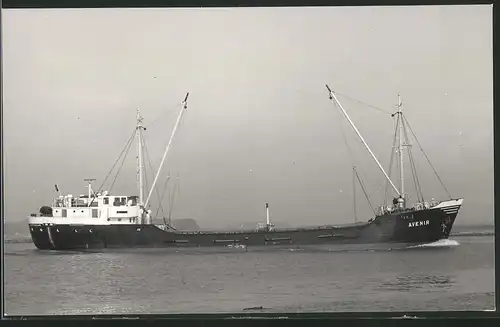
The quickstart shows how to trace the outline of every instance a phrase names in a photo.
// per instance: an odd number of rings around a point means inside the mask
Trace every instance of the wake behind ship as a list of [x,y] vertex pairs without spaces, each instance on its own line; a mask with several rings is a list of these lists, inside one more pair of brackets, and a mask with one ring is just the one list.
[[[266,223],[258,224],[255,230],[226,232],[178,231],[166,221],[161,225],[152,224],[150,201],[153,191],[159,194],[156,185],[164,163],[183,115],[187,108],[188,93],[181,103],[181,108],[152,185],[144,201],[143,180],[143,119],[137,110],[137,122],[134,132],[138,147],[138,195],[114,195],[100,189],[96,191],[92,190],[92,180],[88,180],[88,194],[74,197],[70,194],[62,195],[56,185],[57,196],[51,206],[41,206],[39,214],[32,214],[29,218],[29,227],[33,242],[38,249],[49,250],[99,249],[108,248],[147,248],[192,246],[196,247],[227,246],[239,247],[288,245],[292,246],[322,244],[402,243],[416,244],[432,242],[448,238],[460,208],[463,202],[463,198],[425,201],[421,192],[419,182],[415,180],[416,172],[412,171],[417,191],[417,202],[412,206],[407,205],[407,195],[404,188],[403,153],[406,147],[411,163],[412,158],[406,131],[408,123],[401,110],[401,101],[399,100],[398,111],[391,115],[397,119],[393,148],[397,149],[400,166],[400,188],[396,187],[375,156],[338,100],[335,93],[327,86],[330,97],[341,111],[376,163],[394,193],[392,204],[380,206],[377,211],[373,208],[374,216],[367,221],[342,226],[328,225],[306,228],[277,229],[270,221],[269,204],[265,205],[267,218]],[[369,198],[355,167],[353,167],[353,179],[356,178],[371,206]],[[132,137],[126,147],[130,148]],[[399,144],[395,146],[397,139]]]

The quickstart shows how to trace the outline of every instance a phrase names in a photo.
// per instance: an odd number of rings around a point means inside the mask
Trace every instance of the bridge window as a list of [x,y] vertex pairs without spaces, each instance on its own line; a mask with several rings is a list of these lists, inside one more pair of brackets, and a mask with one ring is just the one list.
[[103,199],[103,204],[108,205],[109,203],[109,199],[110,198],[106,197],[104,198]]
[[120,198],[117,197],[115,198],[114,199],[113,205],[116,206],[120,206],[121,204]]
[[128,198],[128,205],[131,206],[136,206],[137,204],[137,196],[131,196],[129,197]]

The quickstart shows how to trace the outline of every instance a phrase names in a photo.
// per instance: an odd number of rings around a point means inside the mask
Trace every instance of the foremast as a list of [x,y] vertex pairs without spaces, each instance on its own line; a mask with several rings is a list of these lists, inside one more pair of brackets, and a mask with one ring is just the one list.
[[185,100],[181,103],[183,106],[179,114],[168,143],[164,152],[160,165],[156,174],[152,185],[148,193],[146,200],[144,200],[144,187],[143,182],[144,178],[143,151],[142,131],[147,129],[143,125],[143,118],[140,114],[139,109],[137,109],[137,122],[136,126],[137,148],[137,178],[139,195],[138,204],[140,208],[139,224],[151,224],[151,210],[147,209],[148,204],[154,189],[155,189],[157,181],[168,153],[171,147],[173,139],[175,135],[184,113],[187,109],[187,100],[190,93],[186,93]]
[[137,158],[137,178],[139,195],[138,204],[139,208],[140,206],[140,211],[139,224],[143,224],[144,217],[147,221],[147,213],[145,212],[144,205],[143,193],[144,189],[143,184],[143,176],[144,178],[143,166],[142,131],[145,129],[143,125],[143,118],[140,113],[139,109],[137,109],[136,137],[137,139],[137,149],[138,153]]
[[398,205],[401,209],[405,209],[406,201],[404,185],[404,165],[403,150],[406,145],[403,141],[403,127],[402,104],[400,95],[398,92],[398,106],[397,104],[398,111],[394,114],[398,114],[397,124],[396,128],[399,128],[399,134],[398,141],[399,145],[398,154],[399,158],[400,178],[400,196],[398,200]]
[[400,201],[400,205],[404,208],[405,204],[405,191],[404,174],[403,151],[403,136],[402,138],[403,132],[403,113],[401,110],[402,105],[401,100],[401,96],[398,92],[398,109],[397,114],[399,115],[398,119],[399,125],[399,149],[398,153],[399,157],[399,169],[400,189],[399,194],[400,192],[400,198],[403,201]]
[[[390,164],[392,164],[392,155],[397,148],[398,156],[400,184],[400,189],[397,188],[390,178],[391,167],[389,167],[389,176],[385,171],[379,162],[338,100],[334,92],[326,85],[331,100],[333,99],[336,104],[340,109],[372,157],[375,161],[387,180],[387,188],[390,184],[399,197],[393,198],[393,205],[398,209],[403,211],[407,209],[407,195],[405,192],[404,163],[403,156],[405,147],[408,147],[408,156],[410,165],[417,194],[418,202],[412,207],[417,210],[426,209],[437,206],[439,204],[445,206],[447,205],[454,206],[456,201],[460,206],[463,198],[453,200],[445,186],[433,166],[412,130],[402,111],[401,95],[398,92],[398,99],[397,112],[391,114],[392,117],[397,116],[395,130],[393,145],[393,150],[391,157]],[[428,162],[449,198],[449,202],[436,202],[433,198],[430,203],[426,202],[422,193],[416,172],[416,168],[411,151],[411,146],[409,142],[406,128],[407,126],[413,135],[417,144]],[[380,214],[390,212],[394,209],[389,206],[385,209],[385,203],[381,210]]]

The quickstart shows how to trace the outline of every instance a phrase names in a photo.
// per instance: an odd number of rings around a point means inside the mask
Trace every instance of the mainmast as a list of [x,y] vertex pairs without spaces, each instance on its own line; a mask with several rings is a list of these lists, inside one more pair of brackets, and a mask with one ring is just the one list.
[[142,125],[142,121],[143,119],[140,114],[139,109],[137,109],[137,121],[136,134],[138,143],[138,167],[137,171],[138,177],[139,199],[139,205],[141,208],[144,204],[143,193],[143,165],[142,160],[143,162],[142,153],[143,155],[142,148],[142,133],[141,133],[144,128]]
[[382,172],[395,191],[399,196],[402,196],[400,192],[394,184],[383,168],[379,162],[358,130],[338,100],[334,93],[329,87],[327,84],[326,87],[328,90],[330,95],[330,99],[334,99],[336,103],[343,113],[346,118],[353,128],[356,133],[359,137],[364,145],[365,146],[372,157],[377,164],[379,168]]
[[399,116],[398,120],[399,122],[399,152],[398,150],[400,165],[400,193],[401,199],[403,199],[402,205],[404,208],[405,204],[404,179],[404,173],[403,150],[403,146],[404,148],[403,139],[403,128],[402,105],[400,95],[398,92],[398,112],[397,112]]
[[403,119],[402,106],[401,98],[398,92],[398,100],[397,111],[390,116],[395,117],[393,116],[398,115],[396,122],[395,132],[398,139],[398,152],[397,150],[399,162],[400,190],[400,195],[398,200],[397,198],[397,204],[401,210],[406,207],[406,202],[404,178],[404,164],[403,151],[405,146],[408,146],[407,141],[403,141],[403,136],[405,132]]

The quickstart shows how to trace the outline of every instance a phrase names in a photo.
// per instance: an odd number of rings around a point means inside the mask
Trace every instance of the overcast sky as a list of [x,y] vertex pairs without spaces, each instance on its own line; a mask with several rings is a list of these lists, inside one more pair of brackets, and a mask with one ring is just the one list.
[[[189,106],[158,185],[161,190],[167,172],[180,175],[180,189],[173,212],[173,218],[194,218],[202,228],[265,219],[264,203],[270,202],[272,220],[296,224],[344,223],[353,221],[352,163],[359,168],[374,206],[382,203],[384,178],[343,117],[328,98],[325,82],[339,93],[339,99],[385,168],[389,160],[394,122],[390,115],[354,101],[350,98],[393,112],[400,92],[404,110],[415,134],[453,197],[466,198],[457,223],[493,223],[493,166],[492,5],[478,6],[168,9],[4,10],[2,14],[3,116],[5,211],[7,221],[21,220],[52,200],[56,194],[53,186],[56,182],[64,193],[86,194],[85,178],[96,178],[99,187],[134,129],[136,108],[140,108],[147,124],[155,122],[144,134],[154,170],[158,166],[179,109],[174,107],[190,92]],[[446,199],[446,195],[413,139],[413,152],[425,198]],[[136,146],[132,147],[112,192],[136,195]],[[371,219],[367,203],[357,185],[358,220]],[[410,196],[414,194],[409,167],[405,178]],[[341,134],[343,129],[352,152],[351,157]],[[154,174],[148,172],[149,186]]]

